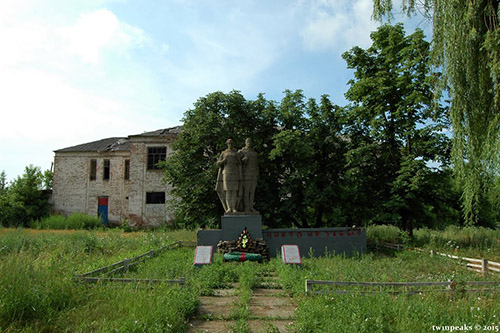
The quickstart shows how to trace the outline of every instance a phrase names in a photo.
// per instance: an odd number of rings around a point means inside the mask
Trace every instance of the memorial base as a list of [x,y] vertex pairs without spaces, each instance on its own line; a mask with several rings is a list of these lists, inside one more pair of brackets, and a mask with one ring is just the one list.
[[242,231],[246,228],[253,239],[258,239],[262,238],[262,215],[223,215],[221,219],[222,240],[225,241],[234,240],[238,238]]
[[366,252],[366,230],[362,228],[307,228],[295,229],[291,228],[283,229],[270,229],[262,230],[262,219],[261,215],[226,215],[221,217],[221,229],[213,230],[199,230],[197,234],[197,245],[202,245],[213,246],[215,250],[219,241],[233,241],[237,240],[242,231],[246,227],[250,234],[251,238],[255,240],[262,239],[269,249],[269,258],[280,254],[282,245],[297,245],[302,256],[312,255],[316,257],[323,256],[328,253],[343,254],[348,256]]

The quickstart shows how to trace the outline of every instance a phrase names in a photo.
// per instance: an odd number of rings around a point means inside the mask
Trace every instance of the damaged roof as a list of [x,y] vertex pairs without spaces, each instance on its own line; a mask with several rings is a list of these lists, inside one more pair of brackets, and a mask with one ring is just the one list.
[[177,126],[173,127],[164,129],[160,129],[155,131],[147,132],[140,134],[128,136],[130,137],[135,136],[133,137],[142,136],[151,136],[170,135],[176,135],[180,133],[182,128],[182,126]]
[[86,152],[91,151],[95,152],[114,151],[128,151],[130,148],[129,139],[125,137],[115,137],[103,139],[96,141],[82,144],[70,147],[57,150],[54,152]]
[[172,128],[160,129],[155,131],[142,133],[137,135],[131,135],[128,137],[115,137],[103,139],[70,147],[57,150],[55,150],[56,153],[65,152],[102,152],[125,151],[130,151],[130,137],[148,136],[175,135],[179,134],[183,126],[170,127]]

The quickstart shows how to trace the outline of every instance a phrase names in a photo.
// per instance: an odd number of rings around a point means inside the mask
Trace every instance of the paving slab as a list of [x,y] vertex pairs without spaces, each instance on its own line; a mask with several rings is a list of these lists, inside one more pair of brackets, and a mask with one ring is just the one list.
[[249,320],[248,323],[250,328],[252,332],[260,333],[261,332],[278,332],[278,331],[282,333],[291,331],[289,327],[293,322],[289,320]]
[[201,333],[199,332],[213,333],[232,332],[232,328],[236,322],[232,321],[228,321],[216,320],[212,321],[200,320],[194,320],[189,323],[189,326],[187,332],[190,333]]
[[283,296],[253,295],[249,302],[249,306],[294,306],[294,305],[290,298]]
[[293,318],[294,313],[297,307],[293,305],[282,306],[268,305],[249,305],[249,317],[253,318],[272,319],[278,319]]
[[213,292],[213,296],[232,296],[236,295],[237,289],[231,288],[229,289],[214,289]]
[[200,296],[200,305],[198,308],[198,316],[210,316],[216,318],[229,317],[231,313],[232,308],[235,307],[239,299],[237,296],[225,296],[223,297],[219,296]]
[[253,296],[281,296],[286,295],[283,289],[273,288],[255,288],[257,289],[253,289]]

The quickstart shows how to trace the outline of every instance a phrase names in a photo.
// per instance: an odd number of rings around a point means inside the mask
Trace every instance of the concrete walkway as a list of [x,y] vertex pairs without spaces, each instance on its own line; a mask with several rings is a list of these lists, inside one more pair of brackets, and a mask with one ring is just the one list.
[[200,304],[197,315],[189,324],[188,332],[239,332],[243,331],[250,332],[287,332],[287,326],[291,324],[296,307],[291,298],[283,293],[279,286],[279,282],[273,274],[272,276],[264,279],[265,282],[258,288],[252,290],[252,294],[245,310],[246,315],[243,318],[237,314],[241,313],[239,297],[237,296],[238,288],[237,284],[231,289],[214,290],[214,296],[204,296],[200,297]]

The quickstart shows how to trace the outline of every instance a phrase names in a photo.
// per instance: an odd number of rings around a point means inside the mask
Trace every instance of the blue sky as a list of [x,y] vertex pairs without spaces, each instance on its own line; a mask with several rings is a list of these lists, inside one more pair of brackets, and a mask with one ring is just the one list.
[[[215,91],[239,90],[250,100],[262,91],[268,99],[280,100],[285,89],[302,89],[307,97],[316,98],[327,93],[336,104],[345,105],[346,82],[352,77],[340,55],[355,45],[365,48],[371,45],[369,35],[379,24],[371,20],[372,0],[191,0],[142,1],[110,0],[2,0],[0,7],[0,104],[2,128],[0,132],[0,167],[11,180],[22,173],[26,165],[33,164],[45,170],[50,168],[54,150],[109,137],[124,136],[179,125],[184,112],[200,97]],[[394,21],[404,21],[407,33],[412,33],[417,25],[430,35],[430,24],[395,16]]]

